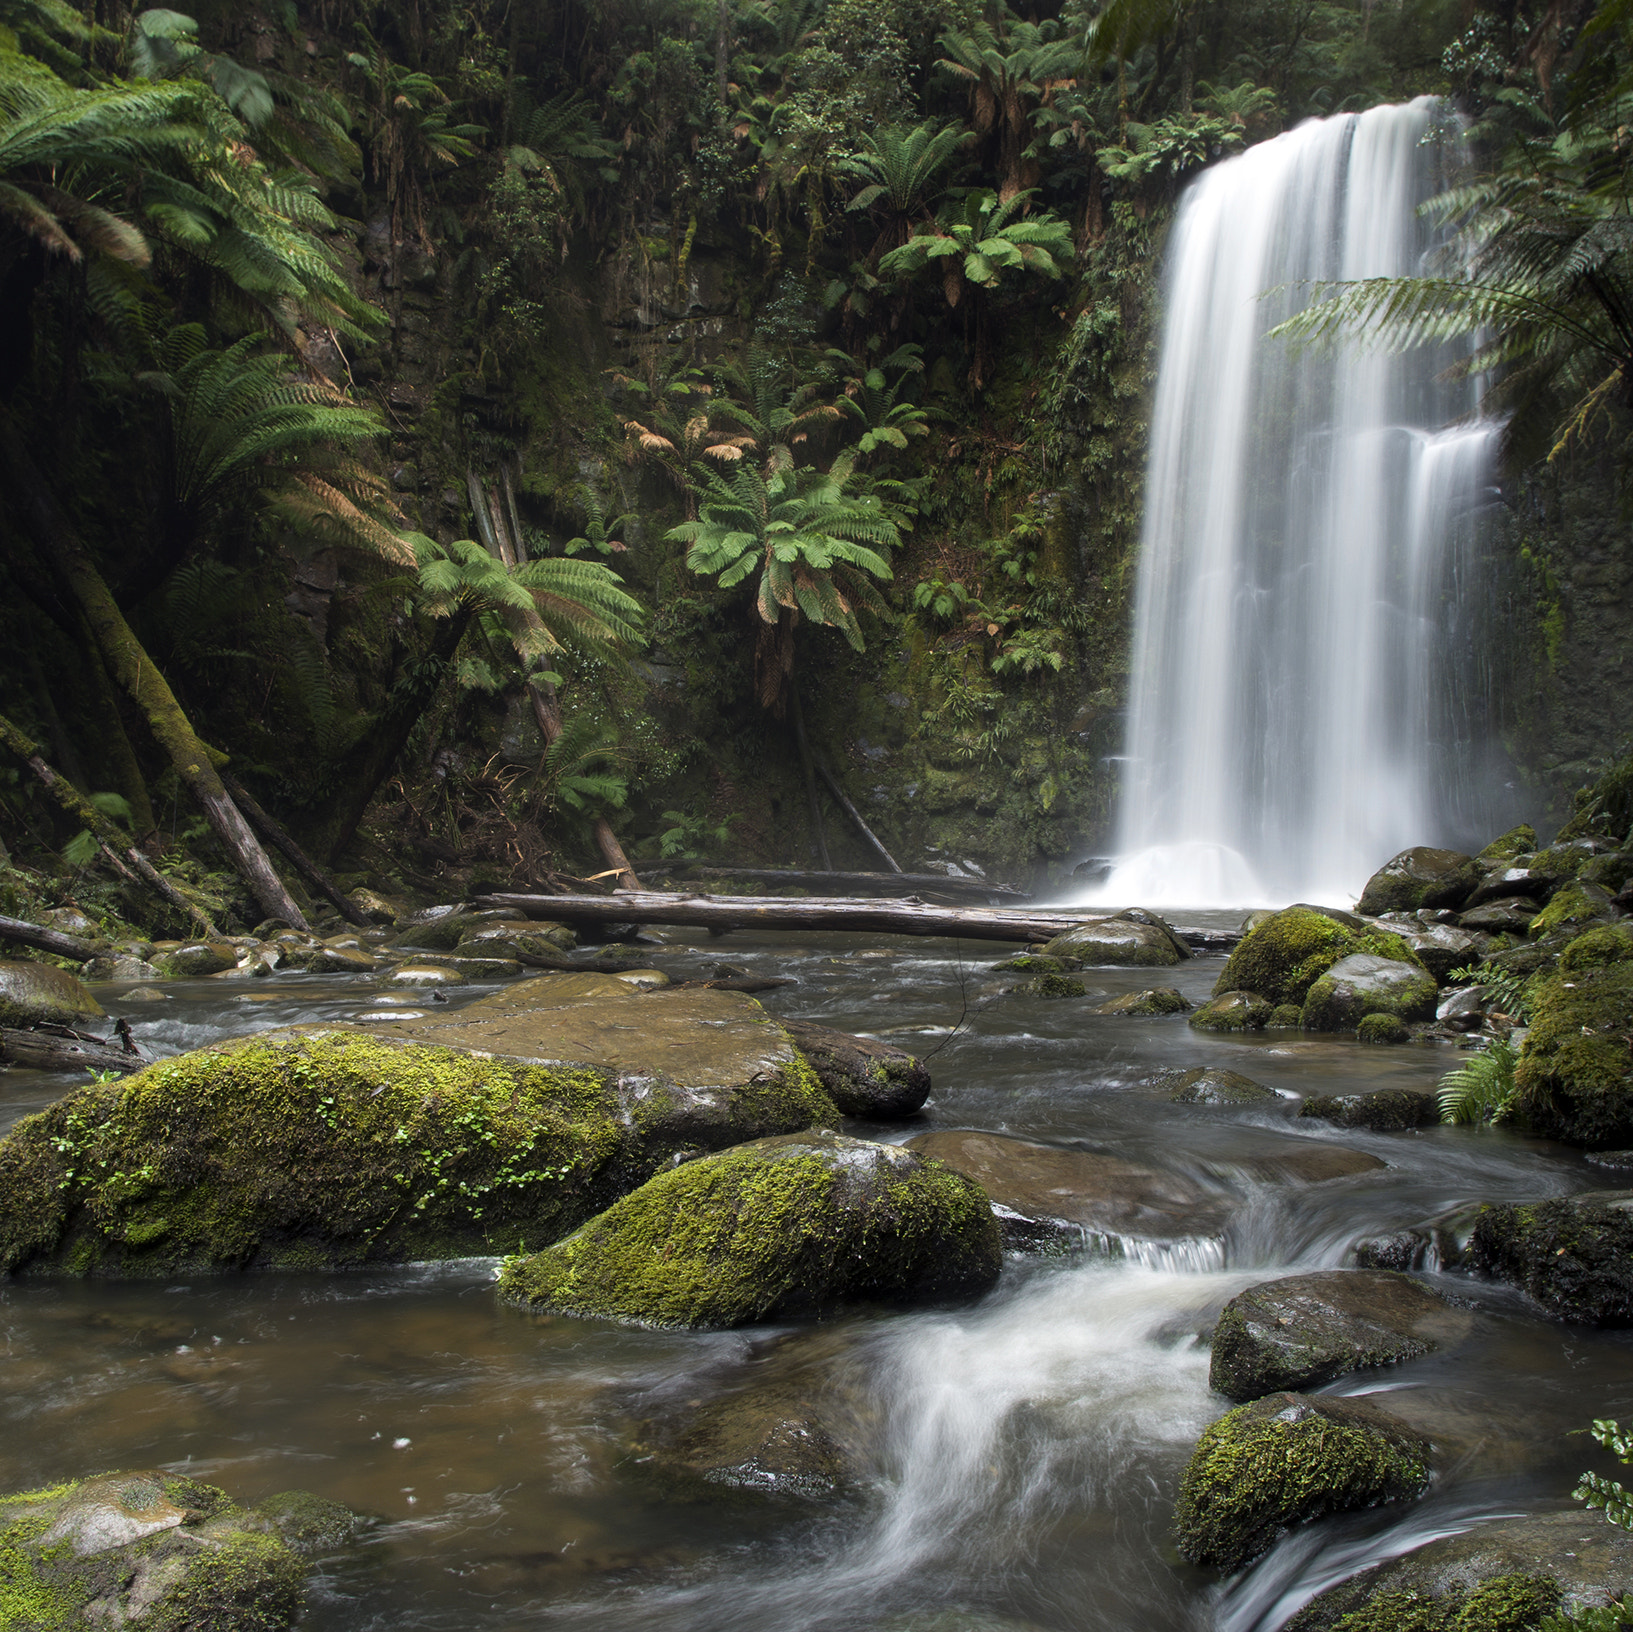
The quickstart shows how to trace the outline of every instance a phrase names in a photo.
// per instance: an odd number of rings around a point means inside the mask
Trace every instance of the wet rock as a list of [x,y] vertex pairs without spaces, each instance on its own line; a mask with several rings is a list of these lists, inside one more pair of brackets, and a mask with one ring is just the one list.
[[1619,1148],[1633,1143],[1633,990],[1633,937],[1625,940],[1615,931],[1600,931],[1572,943],[1562,952],[1559,973],[1535,981],[1531,989],[1531,1023],[1515,1073],[1516,1102],[1527,1124],[1536,1132],[1590,1148]]
[[385,977],[385,984],[396,987],[414,988],[465,985],[466,977],[456,969],[445,965],[416,962],[409,962],[398,966]]
[[640,1422],[632,1453],[670,1492],[717,1502],[723,1492],[757,1502],[772,1501],[803,1505],[855,1502],[869,1496],[880,1480],[876,1454],[881,1436],[880,1414],[846,1366],[850,1340],[847,1334],[818,1330],[759,1344],[746,1365],[713,1397],[664,1410]]
[[575,967],[567,955],[575,943],[572,932],[563,925],[528,921],[498,921],[479,925],[467,931],[456,950],[469,957],[491,956],[507,958],[534,968],[570,970]]
[[236,967],[239,960],[239,949],[226,942],[201,942],[185,943],[153,960],[162,978],[170,979],[203,977]]
[[1484,1021],[1487,1002],[1483,989],[1479,987],[1465,987],[1452,990],[1441,997],[1436,1006],[1435,1019],[1455,1030],[1478,1030]]
[[1210,1365],[1210,1386],[1232,1400],[1249,1400],[1277,1389],[1316,1387],[1353,1371],[1391,1364],[1423,1354],[1462,1334],[1468,1318],[1418,1281],[1403,1275],[1371,1270],[1333,1270],[1278,1279],[1249,1288],[1227,1303],[1216,1325]]
[[1416,1499],[1427,1487],[1429,1440],[1369,1401],[1278,1392],[1229,1412],[1205,1431],[1182,1478],[1173,1532],[1180,1555],[1189,1562],[1234,1572],[1262,1555],[1288,1529],[1331,1513]]
[[273,1515],[237,1507],[216,1487],[158,1472],[107,1473],[44,1490],[0,1498],[0,1607],[8,1626],[52,1628],[75,1632],[129,1624],[187,1632],[275,1632],[292,1626],[301,1607],[307,1563],[283,1536]]
[[1269,1023],[1273,1012],[1272,1005],[1255,992],[1231,990],[1215,996],[1192,1014],[1189,1024],[1198,1030],[1216,1032],[1263,1030]]
[[1301,1117],[1321,1119],[1342,1127],[1367,1129],[1373,1131],[1398,1131],[1437,1123],[1439,1119],[1437,1104],[1433,1096],[1406,1090],[1382,1090],[1372,1092],[1327,1096],[1311,1096],[1304,1101],[1299,1113]]
[[1470,915],[1482,908],[1503,901],[1522,900],[1527,903],[1539,903],[1547,900],[1563,879],[1549,871],[1535,870],[1528,865],[1515,865],[1491,872],[1470,896],[1459,916],[1459,924],[1472,928]]
[[1080,998],[1086,995],[1086,986],[1082,981],[1070,976],[1045,973],[1028,983],[1022,990],[1035,996],[1046,998]]
[[[460,974],[470,981],[486,982],[517,977],[523,972],[523,965],[517,960],[500,957],[463,956],[458,954],[427,953],[416,956],[411,960],[417,965],[437,965]],[[668,984],[668,978],[655,971],[646,971],[654,977],[650,984]]]
[[42,924],[63,934],[90,940],[104,940],[104,933],[101,927],[80,908],[71,905],[48,910],[40,916]]
[[1459,852],[1420,846],[1399,853],[1369,878],[1356,908],[1361,915],[1377,915],[1397,911],[1414,911],[1420,908],[1455,908],[1467,899],[1481,880],[1481,871],[1473,858]]
[[514,921],[511,914],[499,909],[467,909],[455,908],[430,915],[418,915],[401,928],[388,944],[392,946],[420,950],[452,952],[465,936],[489,924]]
[[86,980],[122,983],[159,980],[160,974],[149,962],[120,952],[88,960],[81,972]]
[[1468,1256],[1473,1268],[1522,1288],[1557,1318],[1597,1326],[1623,1327],[1633,1325],[1633,1191],[1611,1192],[1548,1200],[1527,1206],[1501,1205],[1482,1208],[1474,1227]]
[[1587,1154],[1586,1159],[1591,1164],[1618,1172],[1633,1172],[1633,1149],[1614,1151],[1600,1151]]
[[1164,1091],[1173,1103],[1211,1105],[1232,1105],[1278,1101],[1279,1097],[1273,1090],[1238,1072],[1215,1068],[1194,1068],[1164,1073],[1153,1081],[1152,1086]]
[[1578,876],[1581,883],[1602,886],[1614,897],[1633,880],[1633,849],[1624,849],[1607,854],[1597,856],[1587,863]]
[[1188,1013],[1194,1006],[1174,987],[1160,987],[1126,994],[1097,1007],[1095,1014],[1149,1017]]
[[359,888],[350,892],[349,899],[360,914],[372,924],[386,926],[395,925],[407,912],[406,903],[393,900],[372,890]]
[[1372,1013],[1362,1017],[1357,1026],[1357,1040],[1361,1043],[1371,1045],[1393,1045],[1405,1043],[1411,1040],[1411,1030],[1402,1020],[1391,1014]]
[[1465,928],[1442,923],[1436,923],[1409,928],[1402,926],[1398,932],[1422,965],[1437,982],[1445,983],[1453,969],[1475,965],[1490,947],[1490,937],[1473,928]]
[[1270,1029],[1298,1029],[1301,1018],[1301,1008],[1296,1004],[1281,1004],[1272,1008],[1266,1025]]
[[1286,1632],[1329,1632],[1411,1627],[1427,1632],[1525,1632],[1553,1607],[1570,1614],[1604,1606],[1633,1592],[1633,1536],[1608,1524],[1597,1514],[1574,1510],[1493,1519],[1377,1565],[1321,1594],[1287,1623]]
[[1290,1136],[1250,1127],[1239,1126],[1220,1130],[1208,1141],[1207,1165],[1220,1175],[1257,1184],[1317,1184],[1383,1170],[1387,1164],[1374,1155],[1323,1138]]
[[1541,908],[1529,896],[1490,902],[1460,915],[1460,927],[1490,934],[1525,936]]
[[22,1030],[42,1022],[76,1027],[103,1017],[103,1011],[81,980],[51,965],[24,960],[0,961],[0,1027]]
[[1433,1015],[1437,988],[1432,977],[1414,960],[1394,959],[1367,953],[1352,953],[1337,961],[1309,987],[1301,1012],[1301,1029],[1313,1031],[1344,1031],[1356,1028],[1364,1016],[1375,1014],[1389,1014],[1403,1021],[1428,1019]]
[[355,974],[372,973],[380,967],[378,960],[360,945],[326,945],[312,956],[306,966],[312,973]]
[[1008,1244],[1018,1251],[1092,1245],[1107,1249],[1131,1239],[1162,1243],[1217,1238],[1229,1220],[1226,1200],[1191,1179],[1157,1170],[1119,1156],[1065,1149],[978,1131],[936,1131],[908,1140],[906,1148],[939,1160],[978,1183],[999,1212]]
[[274,1534],[296,1552],[305,1557],[316,1557],[335,1552],[355,1537],[362,1525],[359,1515],[339,1503],[302,1491],[287,1491],[266,1498],[251,1508],[249,1522]]
[[1528,934],[1534,940],[1559,931],[1580,931],[1616,916],[1610,892],[1601,885],[1576,881],[1562,886],[1530,924]]
[[[559,1238],[678,1156],[839,1120],[839,1113],[789,1038],[750,998],[708,990],[641,994],[613,976],[539,977],[600,990],[532,1009],[489,998],[460,1011],[345,1028],[314,1027],[242,1037],[151,1066],[118,1084],[93,1084],[18,1124],[0,1144],[0,1271],[142,1276],[257,1267],[294,1270],[487,1254]],[[104,1172],[125,1175],[115,1186],[91,1178]]]
[[923,1106],[931,1090],[930,1073],[917,1058],[892,1045],[855,1036],[806,1022],[784,1021],[785,1028],[841,1112],[851,1117],[889,1121],[914,1114]]
[[1167,967],[1179,964],[1189,954],[1170,929],[1161,923],[1120,916],[1074,927],[1050,940],[1042,950],[1042,955],[1060,960],[1074,967],[1097,966]]
[[999,1230],[978,1184],[907,1149],[816,1130],[747,1143],[661,1173],[552,1248],[505,1262],[498,1281],[501,1297],[540,1310],[658,1327],[721,1328],[762,1320],[821,1314],[853,1301],[919,1302],[976,1296],[996,1282],[1002,1259]]
[[1510,864],[1520,856],[1533,853],[1536,848],[1536,831],[1530,824],[1521,824],[1492,841],[1476,855],[1475,860],[1491,868],[1502,867]]
[[1019,972],[1037,975],[1063,973],[1078,966],[1075,959],[1070,962],[1061,958],[1049,957],[1040,954],[1026,953],[998,962],[992,966],[993,972]]
[[1410,965],[1424,973],[1407,943],[1397,935],[1369,927],[1357,916],[1297,905],[1275,914],[1253,929],[1232,952],[1215,987],[1215,997],[1234,991],[1254,992],[1272,1004],[1303,1003],[1312,986],[1342,960],[1359,953]]

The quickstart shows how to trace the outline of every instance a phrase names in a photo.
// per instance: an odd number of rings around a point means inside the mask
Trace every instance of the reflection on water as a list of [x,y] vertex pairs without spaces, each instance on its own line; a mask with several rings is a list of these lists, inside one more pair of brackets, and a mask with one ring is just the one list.
[[[1275,1627],[1322,1585],[1422,1540],[1568,1492],[1583,1449],[1562,1437],[1590,1417],[1633,1413],[1633,1341],[1535,1321],[1517,1296],[1448,1276],[1443,1285],[1479,1300],[1469,1342],[1337,1390],[1391,1389],[1391,1407],[1434,1431],[1445,1461],[1428,1499],[1409,1510],[1352,1515],[1296,1535],[1227,1587],[1179,1564],[1165,1541],[1174,1492],[1191,1444],[1224,1403],[1208,1392],[1204,1334],[1222,1301],[1268,1272],[1338,1263],[1355,1237],[1413,1223],[1457,1201],[1568,1192],[1604,1182],[1576,1154],[1504,1131],[1343,1132],[1294,1117],[1294,1098],[1245,1111],[1173,1105],[1144,1085],[1159,1069],[1226,1064],[1288,1094],[1431,1085],[1457,1056],[1446,1046],[1375,1048],[1278,1032],[1247,1041],[1195,1034],[1180,1020],[1095,1017],[1094,999],[1052,1002],[1010,993],[991,945],[734,935],[732,962],[799,981],[766,997],[767,1008],[931,1048],[936,1091],[926,1114],[884,1136],[966,1125],[1116,1154],[1186,1175],[1233,1209],[1220,1253],[1212,1258],[1015,1260],[995,1293],[968,1309],[860,1314],[836,1325],[832,1386],[860,1389],[881,1424],[874,1504],[831,1514],[675,1493],[636,1454],[637,1420],[654,1409],[681,1410],[745,1368],[797,1360],[801,1337],[766,1352],[766,1333],[656,1334],[516,1313],[493,1302],[489,1263],[322,1277],[203,1278],[173,1286],[18,1283],[1,1292],[0,1489],[121,1466],[162,1464],[220,1483],[244,1501],[302,1486],[376,1516],[366,1543],[325,1567],[307,1623],[322,1632],[380,1629],[665,1628],[665,1632],[912,1627],[913,1617],[956,1608],[1013,1631]],[[290,976],[254,984],[176,984],[170,1002],[104,1006],[128,1014],[144,1047],[170,1053],[236,1031],[358,1014],[376,989],[344,977]],[[1297,1182],[1303,1158],[1337,1148],[1373,1155],[1386,1165],[1314,1185]],[[61,1080],[0,1075],[0,1114],[8,1122],[63,1090]],[[682,979],[718,962],[720,943],[676,937],[650,960]],[[1199,958],[1160,976],[1197,999],[1217,978],[1219,958]],[[1092,970],[1084,978],[1107,997],[1152,983],[1152,971]]]

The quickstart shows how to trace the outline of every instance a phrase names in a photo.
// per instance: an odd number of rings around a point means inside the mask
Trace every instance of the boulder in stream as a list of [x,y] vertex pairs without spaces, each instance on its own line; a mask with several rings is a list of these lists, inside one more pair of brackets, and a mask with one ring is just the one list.
[[1610,1191],[1546,1200],[1529,1206],[1502,1205],[1482,1207],[1474,1226],[1468,1256],[1473,1267],[1523,1289],[1557,1318],[1596,1326],[1633,1327],[1633,1191]]
[[1190,956],[1189,949],[1163,920],[1139,908],[1127,913],[1074,927],[1054,937],[1042,949],[1042,955],[1060,960],[1073,968],[1098,965],[1109,966],[1162,967],[1175,966]]
[[1330,966],[1309,988],[1301,1010],[1301,1026],[1303,1030],[1328,1032],[1354,1030],[1369,1015],[1389,1015],[1403,1022],[1433,1018],[1437,989],[1434,979],[1413,957],[1392,958],[1370,953],[1350,953]]
[[167,950],[152,960],[161,977],[166,979],[197,978],[237,968],[240,957],[239,948],[225,941],[198,941],[183,944]]
[[1455,908],[1467,899],[1481,880],[1482,871],[1472,857],[1454,851],[1421,846],[1402,851],[1371,876],[1361,895],[1357,908],[1359,914],[1374,916],[1397,911],[1415,911],[1421,908]]
[[1278,1392],[1232,1410],[1206,1429],[1183,1475],[1174,1520],[1174,1536],[1180,1555],[1189,1562],[1234,1572],[1262,1555],[1288,1529],[1331,1513],[1416,1499],[1429,1484],[1429,1440],[1369,1401]]
[[1530,1632],[1547,1613],[1578,1614],[1633,1594],[1633,1537],[1594,1513],[1572,1510],[1493,1519],[1383,1562],[1323,1592],[1287,1623],[1285,1632],[1379,1632],[1409,1627],[1415,1632]]
[[128,1625],[180,1632],[278,1632],[295,1624],[310,1556],[335,1549],[350,1533],[352,1517],[346,1510],[300,1493],[287,1493],[249,1510],[237,1506],[214,1486],[160,1472],[119,1472],[0,1498],[0,1617],[7,1628],[83,1632]]
[[839,1120],[837,1110],[787,1034],[748,996],[705,990],[640,992],[614,976],[539,977],[562,982],[530,1009],[510,1000],[528,984],[456,1012],[354,1028],[305,1028],[240,1037],[149,1067],[118,1084],[93,1084],[19,1123],[0,1144],[0,1270],[19,1272],[146,1276],[243,1268],[307,1269],[501,1252],[561,1237],[676,1157]]
[[1300,1109],[1300,1117],[1320,1119],[1341,1127],[1367,1129],[1371,1131],[1399,1131],[1439,1123],[1438,1106],[1433,1096],[1408,1090],[1395,1089],[1340,1095],[1307,1097]]
[[1159,987],[1125,994],[1098,1006],[1093,1012],[1100,1015],[1142,1017],[1154,1017],[1188,1013],[1194,1006],[1174,987]]
[[923,1302],[976,1296],[996,1282],[1002,1259],[999,1231],[981,1188],[970,1180],[909,1150],[817,1130],[755,1141],[687,1162],[648,1181],[570,1236],[541,1252],[506,1260],[498,1281],[501,1297],[539,1310],[655,1327],[722,1328],[763,1320],[820,1315],[854,1301]]
[[1215,996],[1240,991],[1255,993],[1273,1005],[1289,1003],[1303,1004],[1312,986],[1341,960],[1360,954],[1407,964],[1432,983],[1406,942],[1393,933],[1372,928],[1353,915],[1307,906],[1295,906],[1276,913],[1255,926],[1232,952],[1215,986]]
[[1274,1102],[1280,1098],[1275,1091],[1238,1072],[1217,1068],[1197,1068],[1165,1072],[1153,1080],[1152,1086],[1164,1092],[1173,1103],[1208,1105],[1233,1105]]
[[1191,1015],[1189,1024],[1200,1031],[1223,1032],[1262,1030],[1270,1023],[1273,1011],[1271,1003],[1254,991],[1228,990],[1216,995]]
[[1420,1282],[1402,1274],[1371,1270],[1332,1270],[1281,1278],[1249,1288],[1226,1303],[1215,1328],[1210,1367],[1210,1386],[1230,1399],[1244,1401],[1278,1390],[1322,1385],[1350,1372],[1404,1361],[1459,1338],[1468,1325],[1468,1317]]
[[103,1011],[82,981],[55,966],[27,960],[0,960],[0,1028],[24,1029],[42,1022],[76,1027],[103,1017]]
[[913,1115],[923,1106],[931,1090],[930,1072],[916,1057],[893,1045],[800,1021],[783,1021],[783,1025],[841,1112],[860,1119],[891,1120]]

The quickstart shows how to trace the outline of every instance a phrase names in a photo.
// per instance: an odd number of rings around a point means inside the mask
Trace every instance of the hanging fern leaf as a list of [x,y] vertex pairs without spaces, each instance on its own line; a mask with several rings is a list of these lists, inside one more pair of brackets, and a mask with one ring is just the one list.
[[1514,1073],[1519,1053],[1506,1039],[1497,1039],[1459,1068],[1444,1075],[1436,1089],[1442,1122],[1467,1124],[1502,1121],[1511,1109],[1515,1091]]

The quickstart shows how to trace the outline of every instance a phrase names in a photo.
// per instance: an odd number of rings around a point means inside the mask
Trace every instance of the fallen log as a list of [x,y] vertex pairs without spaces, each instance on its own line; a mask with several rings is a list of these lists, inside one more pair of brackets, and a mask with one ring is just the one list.
[[336,908],[347,922],[361,928],[369,928],[370,920],[339,888],[331,876],[310,859],[293,838],[259,803],[243,785],[223,770],[222,783],[251,823],[278,849],[301,876]]
[[812,870],[759,868],[683,863],[665,864],[655,870],[680,878],[731,878],[757,883],[784,884],[798,888],[874,892],[898,896],[902,890],[921,892],[1031,900],[1031,895],[1014,887],[968,877],[912,873],[837,872],[827,873]]
[[106,950],[106,944],[92,942],[25,921],[0,916],[0,940],[27,946],[58,956],[83,962],[99,955]]
[[647,891],[623,891],[613,895],[549,895],[496,894],[480,898],[480,905],[519,912],[525,916],[571,923],[661,924],[724,931],[739,928],[834,930],[1028,942],[1048,940],[1070,926],[1109,916],[1065,909],[996,909],[932,906],[912,899],[878,900],[844,898],[719,896]]
[[139,1054],[130,1053],[119,1047],[73,1035],[61,1035],[39,1030],[0,1029],[0,1062],[22,1068],[51,1071],[109,1071],[125,1074],[141,1070],[151,1062]]

